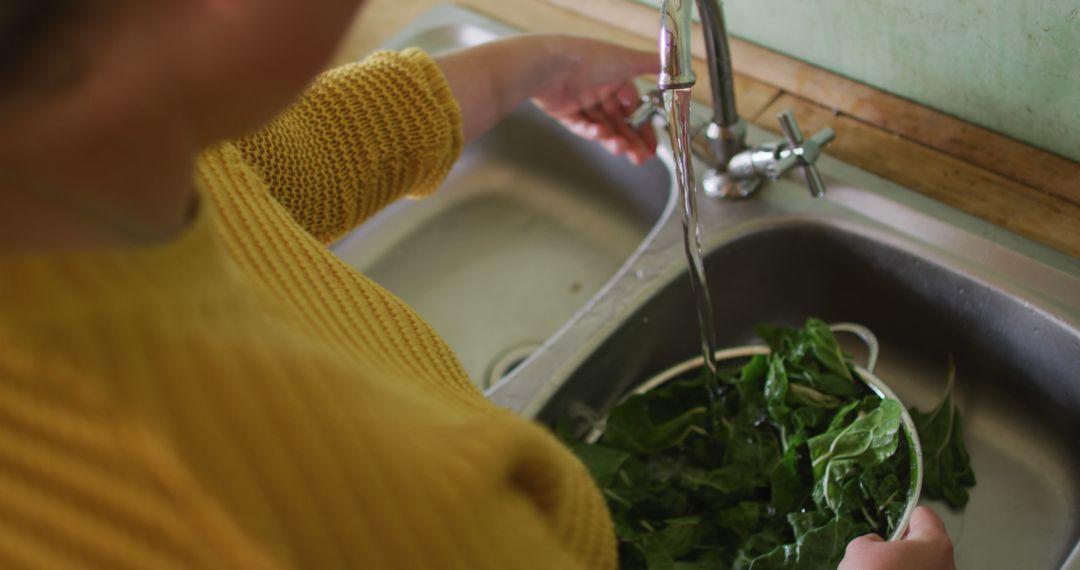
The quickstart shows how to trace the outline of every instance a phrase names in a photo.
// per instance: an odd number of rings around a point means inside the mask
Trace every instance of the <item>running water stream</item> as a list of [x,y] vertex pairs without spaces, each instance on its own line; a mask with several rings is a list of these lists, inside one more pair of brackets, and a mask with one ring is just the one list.
[[707,379],[705,383],[710,411],[710,415],[714,417],[715,400],[719,390],[715,358],[716,344],[712,302],[707,285],[703,261],[700,231],[698,222],[695,179],[692,168],[690,140],[690,88],[663,90],[663,97],[672,149],[677,183],[682,204],[682,219],[685,252],[689,266],[693,294],[695,298],[699,324],[701,347]]

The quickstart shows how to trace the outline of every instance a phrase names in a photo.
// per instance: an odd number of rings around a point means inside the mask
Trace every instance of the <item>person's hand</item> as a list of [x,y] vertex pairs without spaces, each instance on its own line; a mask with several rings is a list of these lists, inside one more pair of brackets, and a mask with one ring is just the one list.
[[913,512],[909,527],[903,539],[893,542],[885,542],[880,536],[873,534],[859,537],[848,544],[844,558],[837,570],[954,570],[953,548],[942,521],[933,511],[925,507],[919,507]]
[[564,35],[528,34],[511,37],[437,56],[436,60],[461,109],[463,138],[466,143],[482,135],[523,101],[530,98],[539,107],[574,132],[590,140],[597,140],[613,153],[626,155],[637,164],[654,155],[657,140],[650,124],[634,130],[624,122],[639,104],[639,97],[632,83],[633,78],[643,73],[657,73],[660,59],[656,53],[635,50],[600,41]]
[[637,165],[654,156],[657,142],[652,126],[648,123],[635,130],[625,122],[640,103],[640,97],[632,82],[633,78],[644,73],[655,73],[659,67],[658,54],[635,50],[599,41],[559,35],[551,44],[560,72],[553,74],[549,85],[532,99],[534,103],[573,132],[587,139],[598,141],[613,154],[625,154]]

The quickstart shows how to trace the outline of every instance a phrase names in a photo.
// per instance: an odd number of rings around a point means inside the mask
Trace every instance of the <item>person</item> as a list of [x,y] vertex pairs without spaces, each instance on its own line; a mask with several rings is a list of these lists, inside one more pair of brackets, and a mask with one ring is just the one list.
[[[417,50],[380,54],[316,77],[359,7],[360,0],[4,0],[0,5],[0,568],[613,568],[616,564],[611,520],[587,472],[547,431],[491,406],[472,385],[443,341],[403,303],[334,257],[325,246],[398,197],[434,192],[463,147],[527,98],[572,129],[642,163],[655,152],[654,134],[629,129],[624,122],[637,97],[628,80],[657,68],[656,55],[572,36],[525,35],[433,58]],[[844,568],[951,568],[947,536],[933,513],[918,512],[907,540],[889,545],[867,537],[850,545]]]

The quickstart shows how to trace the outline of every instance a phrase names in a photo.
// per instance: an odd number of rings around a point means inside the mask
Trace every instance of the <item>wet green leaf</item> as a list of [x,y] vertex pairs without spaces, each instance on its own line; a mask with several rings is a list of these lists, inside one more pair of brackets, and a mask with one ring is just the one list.
[[850,384],[854,384],[854,380],[849,370],[845,359],[833,334],[826,323],[818,319],[807,319],[805,333],[811,341],[811,349],[818,362],[829,372],[846,381]]
[[774,421],[781,422],[785,421],[791,412],[787,402],[789,383],[783,360],[779,355],[770,355],[768,362],[768,370],[764,390],[766,406],[769,415]]
[[946,393],[942,401],[927,414],[911,407],[910,412],[923,447],[924,471],[923,493],[929,498],[942,499],[952,508],[963,508],[969,499],[967,489],[975,485],[975,477],[963,438],[962,423],[959,410],[952,400],[952,392],[955,381],[955,368],[950,360]]
[[703,431],[702,425],[706,410],[705,406],[695,407],[676,413],[666,406],[662,406],[663,400],[655,398],[650,394],[633,395],[621,405],[615,408],[609,416],[602,440],[604,444],[617,449],[635,453],[651,453],[679,445],[693,430]]
[[586,466],[592,476],[601,487],[608,487],[614,482],[614,478],[621,469],[624,462],[633,455],[628,452],[611,448],[601,445],[592,445],[581,443],[575,443],[570,447]]
[[818,501],[838,512],[843,502],[840,496],[843,482],[857,476],[862,468],[868,468],[881,464],[895,452],[899,441],[902,407],[894,400],[884,400],[877,409],[843,427],[839,427],[810,439],[808,444],[815,483],[815,495]]
[[797,447],[793,446],[775,466],[770,476],[771,505],[776,512],[784,513],[793,511],[802,501],[807,494],[807,486],[808,480],[800,472],[797,462]]
[[815,478],[820,478],[828,466],[828,462],[842,459],[852,459],[867,467],[879,464],[894,453],[899,440],[899,432],[902,410],[900,404],[894,400],[884,400],[874,411],[855,420],[845,426],[837,426],[825,433],[811,438],[808,442]]

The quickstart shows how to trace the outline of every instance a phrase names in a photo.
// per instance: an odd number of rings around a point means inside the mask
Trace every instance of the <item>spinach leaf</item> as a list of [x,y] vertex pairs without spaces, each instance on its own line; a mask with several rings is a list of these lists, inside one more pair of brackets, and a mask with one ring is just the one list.
[[843,557],[848,542],[867,531],[866,527],[847,517],[839,516],[830,519],[819,526],[808,528],[804,523],[815,522],[813,518],[807,517],[799,521],[800,525],[792,524],[796,531],[796,539],[794,543],[781,545],[767,554],[754,559],[749,563],[748,570],[832,570],[836,568]]
[[895,453],[899,440],[900,421],[902,409],[899,403],[894,400],[884,400],[874,411],[848,424],[812,438],[807,442],[810,452],[811,462],[815,483],[815,497],[834,511],[838,511],[842,503],[839,496],[842,484],[860,472],[858,467],[872,467],[882,463]]
[[854,384],[854,379],[835,338],[827,324],[820,320],[811,318],[807,322],[804,330],[811,342],[811,349],[815,357],[827,370],[850,383]]
[[852,421],[862,405],[862,400],[854,400],[848,402],[838,410],[830,422],[825,433],[831,433],[839,430]]
[[813,437],[808,441],[815,478],[821,478],[828,466],[828,462],[843,459],[852,459],[865,466],[873,466],[881,463],[895,452],[899,439],[899,432],[902,409],[896,400],[883,400],[874,411],[857,419],[844,427],[838,426],[823,434]]
[[819,391],[833,396],[846,397],[856,396],[859,392],[859,386],[844,377],[828,371],[821,370],[822,366],[816,361],[788,362],[789,373],[792,377]]
[[841,351],[835,338],[825,323],[820,320],[810,318],[802,329],[795,329],[762,325],[755,328],[757,332],[767,343],[772,351],[770,358],[782,358],[790,379],[797,379],[804,384],[826,394],[845,397],[854,396],[860,392],[860,387],[855,381],[849,365]]
[[707,408],[702,406],[691,408],[673,415],[668,407],[657,405],[663,401],[648,394],[633,395],[625,402],[613,410],[608,418],[602,442],[613,448],[636,453],[650,453],[677,446],[694,430],[703,431],[702,424]]
[[780,421],[786,420],[791,411],[787,404],[787,400],[789,389],[789,382],[782,358],[777,355],[770,355],[768,359],[768,370],[764,388],[765,401],[769,416],[775,420]]
[[802,503],[807,494],[806,487],[806,482],[800,470],[799,461],[798,446],[791,446],[771,472],[769,480],[770,484],[771,504],[775,512],[784,513],[791,512]]
[[882,535],[887,535],[898,526],[906,506],[907,490],[907,481],[902,481],[892,465],[883,465],[880,471],[868,471],[866,476],[859,479],[859,483],[862,494],[870,500],[879,520],[882,514],[885,518],[885,524],[872,524],[875,531]]
[[760,354],[753,356],[740,370],[740,374],[739,381],[744,382],[759,380],[765,377],[768,371],[768,356]]
[[647,536],[643,542],[643,551],[650,568],[674,568],[675,559],[683,556],[692,550],[696,543],[701,523],[701,518],[696,516],[690,516],[671,519],[664,521],[664,527]]
[[798,339],[799,331],[788,327],[761,324],[754,327],[755,332],[768,346],[773,354],[780,354],[791,355],[794,351],[794,347],[799,345]]
[[601,487],[608,487],[613,483],[614,479],[622,468],[624,462],[631,457],[631,453],[601,445],[591,445],[579,442],[575,442],[570,445],[572,450],[585,465],[592,476]]
[[840,398],[824,393],[812,387],[800,384],[790,385],[791,400],[795,403],[818,408],[830,409],[840,407],[843,402]]
[[969,499],[967,489],[977,484],[963,438],[962,424],[958,407],[952,402],[952,393],[955,382],[955,367],[950,359],[946,392],[943,400],[927,414],[913,408],[909,410],[916,427],[923,449],[924,471],[923,491],[928,498],[942,499],[952,508],[963,508]]
[[722,494],[735,492],[753,485],[752,474],[746,472],[738,466],[727,466],[713,470],[693,469],[683,469],[678,475],[678,485],[692,492],[701,492],[707,488]]

